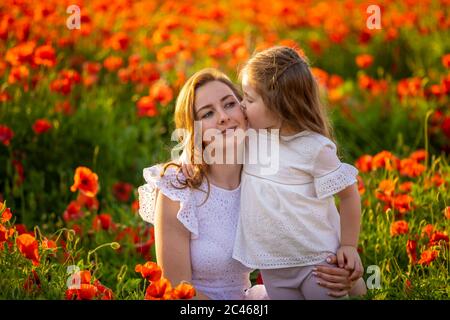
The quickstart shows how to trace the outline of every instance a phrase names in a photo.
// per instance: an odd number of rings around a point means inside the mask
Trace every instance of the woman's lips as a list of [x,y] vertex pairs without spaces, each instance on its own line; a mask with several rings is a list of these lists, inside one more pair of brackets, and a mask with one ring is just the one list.
[[225,134],[232,133],[236,130],[237,126],[233,126],[233,127],[228,128],[221,131],[222,134]]

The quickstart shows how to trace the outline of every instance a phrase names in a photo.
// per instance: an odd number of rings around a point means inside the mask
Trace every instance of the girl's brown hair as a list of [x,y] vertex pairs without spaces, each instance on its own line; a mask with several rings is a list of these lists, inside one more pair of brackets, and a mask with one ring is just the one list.
[[251,57],[241,70],[240,75],[241,80],[245,72],[247,76],[250,84],[262,98],[266,107],[272,112],[282,121],[282,125],[287,125],[289,129],[296,131],[309,130],[323,135],[334,141],[332,128],[328,119],[325,109],[320,100],[320,95],[318,85],[310,69],[308,61],[297,53],[294,49],[284,46],[275,46],[257,53]]
[[[208,182],[208,195],[209,193],[209,182],[206,175],[208,165],[204,161],[202,155],[204,150],[196,150],[194,138],[194,131],[195,111],[194,104],[197,89],[210,82],[217,81],[221,82],[229,87],[241,102],[242,96],[238,89],[224,73],[216,69],[210,68],[206,68],[197,72],[189,78],[182,88],[177,98],[174,117],[176,129],[184,129],[188,136],[180,137],[180,141],[184,146],[183,152],[188,159],[186,159],[193,167],[194,175],[185,181],[181,181],[177,178],[178,181],[183,188],[189,187],[198,189],[205,178]],[[174,166],[180,169],[181,165],[173,161],[165,164],[161,175],[162,177],[169,166]],[[194,161],[196,155],[201,157],[201,163],[199,164]]]

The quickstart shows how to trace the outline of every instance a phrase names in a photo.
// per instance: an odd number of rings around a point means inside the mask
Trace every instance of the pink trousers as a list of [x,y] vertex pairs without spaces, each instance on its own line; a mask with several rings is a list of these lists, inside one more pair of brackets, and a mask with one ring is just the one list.
[[[320,286],[317,282],[320,278],[315,277],[313,274],[314,265],[307,266],[260,270],[267,293],[270,299],[277,300],[328,300],[343,299],[330,296],[328,293],[330,289]],[[319,265],[325,265],[329,267],[338,267],[324,262]]]

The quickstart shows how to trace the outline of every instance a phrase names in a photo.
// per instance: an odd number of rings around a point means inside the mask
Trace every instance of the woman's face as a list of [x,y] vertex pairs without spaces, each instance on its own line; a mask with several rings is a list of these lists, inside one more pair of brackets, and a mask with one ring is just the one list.
[[247,122],[238,99],[230,87],[219,81],[211,81],[197,89],[195,93],[194,109],[196,121],[200,121],[202,126],[202,135],[204,144],[207,145],[217,138],[211,139],[211,136],[218,137],[217,141],[224,141],[224,147],[231,144],[235,145],[235,138],[231,139],[237,132],[234,130],[241,129],[244,133],[247,127]]

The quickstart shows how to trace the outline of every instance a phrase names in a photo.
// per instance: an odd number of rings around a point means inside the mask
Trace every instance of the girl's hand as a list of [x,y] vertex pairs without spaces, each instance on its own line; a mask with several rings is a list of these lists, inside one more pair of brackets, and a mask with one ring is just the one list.
[[343,245],[338,249],[337,254],[338,266],[347,270],[351,271],[350,280],[355,281],[360,278],[363,274],[363,268],[362,263],[356,248],[352,246],[347,246]]
[[[319,280],[319,285],[326,288],[330,289],[329,295],[335,297],[343,297],[348,295],[354,284],[354,283],[350,278],[351,271],[341,268],[329,267],[321,265],[316,267],[315,275]],[[337,265],[337,259],[335,255],[331,256],[329,262],[327,258],[328,263]]]

